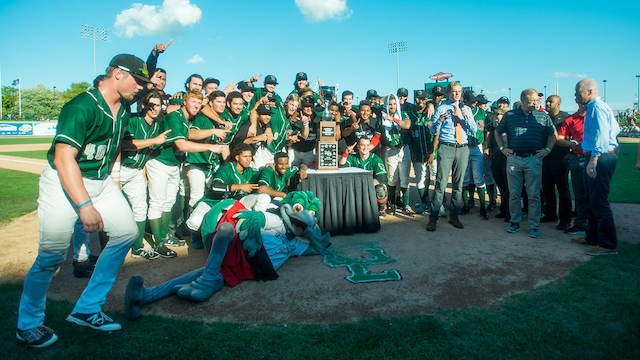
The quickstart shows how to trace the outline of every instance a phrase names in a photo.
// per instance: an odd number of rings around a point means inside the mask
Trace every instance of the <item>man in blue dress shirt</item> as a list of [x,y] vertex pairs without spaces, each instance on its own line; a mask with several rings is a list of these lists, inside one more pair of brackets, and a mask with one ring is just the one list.
[[435,111],[433,118],[433,123],[430,129],[431,133],[435,135],[439,133],[439,142],[437,156],[437,169],[435,189],[431,207],[431,212],[427,226],[427,231],[435,231],[438,218],[438,213],[443,201],[449,175],[453,168],[452,179],[452,193],[449,223],[462,230],[463,226],[458,218],[462,205],[462,187],[469,156],[467,131],[474,134],[477,130],[477,125],[472,114],[471,108],[460,103],[462,95],[462,85],[458,82],[451,82],[447,87],[448,102],[438,107]]
[[586,79],[579,82],[575,88],[576,103],[586,105],[586,111],[584,123],[584,137],[581,145],[583,150],[587,155],[587,166],[584,178],[584,203],[588,222],[588,226],[584,237],[570,240],[574,243],[590,247],[586,254],[591,255],[602,255],[617,254],[617,238],[614,220],[608,199],[610,184],[617,162],[617,156],[615,152],[618,146],[617,138],[620,128],[611,108],[598,97],[598,83],[592,79]]

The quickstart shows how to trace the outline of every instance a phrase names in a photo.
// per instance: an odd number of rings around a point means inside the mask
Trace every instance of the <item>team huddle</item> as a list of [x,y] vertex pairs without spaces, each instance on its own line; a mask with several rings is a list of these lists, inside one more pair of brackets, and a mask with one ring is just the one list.
[[[316,151],[324,105],[310,87],[306,72],[296,73],[293,91],[283,98],[276,92],[277,78],[268,74],[261,88],[255,87],[258,75],[220,89],[218,80],[193,74],[185,82],[185,91],[170,95],[164,92],[167,71],[156,67],[159,55],[170,45],[157,44],[146,62],[130,54],[113,57],[104,75],[95,80],[94,88],[69,101],[61,111],[57,130],[39,186],[40,239],[38,257],[26,277],[19,310],[17,338],[34,347],[46,347],[58,340],[53,330],[44,325],[44,308],[50,280],[65,259],[71,242],[89,241],[80,233],[105,232],[108,238],[99,257],[73,254],[91,277],[67,321],[102,331],[116,331],[122,328],[101,310],[126,255],[150,260],[177,257],[173,247],[185,246],[189,235],[191,248],[208,250],[209,258],[205,267],[148,290],[140,277],[131,278],[125,297],[125,314],[135,320],[142,305],[174,293],[199,302],[208,299],[225,284],[252,278],[274,279],[277,268],[290,256],[326,254],[330,237],[318,227],[320,201],[309,192],[296,191],[307,176],[307,170],[316,167]],[[408,215],[429,212],[427,231],[435,231],[438,218],[447,216],[444,204],[447,185],[451,184],[449,224],[463,229],[459,216],[469,213],[477,190],[481,217],[484,221],[497,203],[498,188],[502,199],[498,217],[510,223],[507,232],[519,232],[524,195],[531,237],[540,237],[542,162],[557,147],[567,148],[565,155],[583,159],[573,176],[583,180],[582,198],[575,197],[579,213],[573,227],[561,180],[549,183],[561,193],[558,215],[554,196],[548,199],[543,220],[560,221],[559,229],[586,236],[575,243],[593,247],[602,254],[615,252],[615,228],[606,227],[613,235],[603,234],[604,222],[614,223],[605,199],[588,196],[598,188],[607,186],[615,166],[615,128],[607,119],[601,121],[612,128],[613,139],[583,141],[583,133],[560,125],[557,109],[547,103],[547,111],[541,111],[540,94],[531,88],[522,92],[521,105],[509,111],[509,98],[500,98],[489,111],[487,98],[464,90],[459,82],[451,82],[445,87],[414,91],[415,105],[408,102],[409,91],[404,88],[383,96],[370,89],[364,101],[353,105],[354,93],[346,91],[328,106],[340,152],[339,165],[371,170],[381,218],[397,212]],[[597,86],[587,81],[576,86],[576,101],[585,106],[584,137],[596,133],[587,121],[609,108],[597,98]],[[409,178],[413,167],[420,202],[410,205]],[[243,251],[250,260],[239,272],[226,270]],[[76,251],[88,252],[88,244],[73,244]],[[147,224],[152,235],[145,246]],[[130,114],[130,107],[137,102],[137,113]]]

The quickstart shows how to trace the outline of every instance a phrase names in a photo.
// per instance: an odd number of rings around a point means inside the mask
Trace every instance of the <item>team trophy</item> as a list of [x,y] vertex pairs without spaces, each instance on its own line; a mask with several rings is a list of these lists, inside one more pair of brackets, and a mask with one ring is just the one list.
[[319,95],[319,99],[324,105],[324,110],[322,114],[322,118],[319,125],[319,138],[316,150],[316,162],[318,170],[334,170],[338,169],[338,144],[336,130],[336,123],[332,117],[329,108],[330,104],[336,100],[336,86],[320,86]]

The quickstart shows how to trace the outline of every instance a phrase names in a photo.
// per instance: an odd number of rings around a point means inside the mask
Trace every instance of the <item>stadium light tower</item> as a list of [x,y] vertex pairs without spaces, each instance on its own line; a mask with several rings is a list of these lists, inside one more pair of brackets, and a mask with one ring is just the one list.
[[636,75],[636,77],[638,81],[638,85],[637,102],[636,100],[637,106],[637,110],[640,111],[640,75]]
[[399,84],[399,53],[402,52],[406,52],[407,50],[407,43],[406,41],[402,41],[402,42],[395,43],[397,42],[389,43],[388,48],[389,46],[389,53],[396,53],[397,57],[397,89],[401,88],[400,87]]
[[93,39],[93,45],[94,67],[94,79],[97,75],[96,70],[96,50],[95,52],[96,44],[95,46],[96,40],[107,41],[107,29],[95,27],[90,26],[84,23],[81,28],[81,37],[91,39]]

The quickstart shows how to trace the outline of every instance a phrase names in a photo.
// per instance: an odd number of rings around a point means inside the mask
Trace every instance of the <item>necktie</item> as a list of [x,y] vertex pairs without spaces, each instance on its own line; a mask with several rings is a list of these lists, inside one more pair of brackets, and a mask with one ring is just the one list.
[[454,105],[454,113],[455,131],[456,141],[459,145],[463,143],[463,136],[461,123],[460,118],[460,111],[458,107]]

